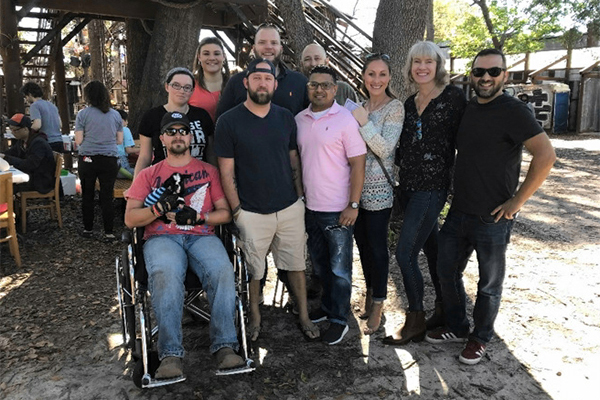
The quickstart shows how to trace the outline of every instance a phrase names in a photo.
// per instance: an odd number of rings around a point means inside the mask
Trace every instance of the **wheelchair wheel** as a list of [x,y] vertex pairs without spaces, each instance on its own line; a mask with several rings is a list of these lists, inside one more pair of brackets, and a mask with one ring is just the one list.
[[119,301],[123,340],[125,347],[131,349],[134,347],[136,337],[135,326],[135,312],[134,308],[131,278],[129,273],[130,263],[127,249],[123,249],[121,256],[117,260],[116,272],[117,278],[117,292]]
[[[142,384],[146,385],[150,382],[143,382],[144,374],[144,367],[142,358],[137,360],[132,373],[132,379],[134,383],[138,388],[142,388]],[[149,374],[153,377],[160,363],[157,351],[150,351],[148,355],[149,369]]]

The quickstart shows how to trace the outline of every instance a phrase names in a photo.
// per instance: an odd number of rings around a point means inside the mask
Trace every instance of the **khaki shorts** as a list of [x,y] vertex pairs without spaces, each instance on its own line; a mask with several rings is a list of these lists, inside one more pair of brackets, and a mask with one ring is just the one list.
[[261,214],[243,210],[239,211],[234,218],[236,224],[240,230],[240,241],[247,263],[248,272],[253,280],[261,280],[265,272],[265,258],[270,248],[277,268],[288,271],[305,271],[306,243],[305,222],[304,218],[305,208],[303,201],[299,199],[294,204],[278,212],[269,214]]

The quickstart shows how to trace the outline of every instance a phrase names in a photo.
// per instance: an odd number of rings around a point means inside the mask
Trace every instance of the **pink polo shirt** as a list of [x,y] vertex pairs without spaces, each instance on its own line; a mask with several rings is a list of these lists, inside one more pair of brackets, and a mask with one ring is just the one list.
[[335,102],[325,115],[318,119],[313,116],[310,107],[298,113],[295,118],[298,128],[297,141],[302,164],[303,182],[305,195],[308,209],[315,211],[328,212],[339,212],[346,208],[349,202],[351,169],[347,159],[365,154],[367,150],[366,145],[359,132],[359,126],[352,113]]

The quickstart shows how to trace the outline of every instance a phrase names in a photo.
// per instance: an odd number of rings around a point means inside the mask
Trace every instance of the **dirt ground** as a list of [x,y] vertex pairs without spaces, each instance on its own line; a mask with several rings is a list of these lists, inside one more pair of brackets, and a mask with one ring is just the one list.
[[[399,270],[392,258],[389,297],[385,310],[385,329],[370,337],[361,335],[363,321],[357,318],[365,289],[356,251],[352,302],[354,311],[349,334],[341,344],[334,346],[304,342],[293,315],[273,303],[273,285],[269,286],[263,311],[264,331],[253,350],[257,368],[254,373],[224,377],[214,376],[214,361],[208,353],[208,326],[193,321],[184,327],[184,343],[187,352],[183,367],[188,381],[160,389],[139,390],[129,378],[134,363],[121,346],[119,315],[115,288],[114,259],[122,246],[78,237],[81,226],[78,197],[63,201],[64,226],[61,230],[41,212],[31,214],[27,234],[19,237],[24,267],[17,270],[5,244],[1,248],[0,289],[0,398],[7,399],[312,399],[566,399],[598,398],[600,367],[600,135],[553,136],[558,161],[546,183],[526,205],[516,222],[508,255],[508,267],[502,304],[496,324],[497,335],[490,344],[484,361],[473,367],[458,363],[459,344],[433,345],[422,342],[398,348],[382,345],[381,339],[403,321],[406,302]],[[472,259],[464,278],[472,300],[476,291],[477,265]],[[426,282],[428,312],[433,308],[432,286]],[[530,158],[526,154],[524,170]]]

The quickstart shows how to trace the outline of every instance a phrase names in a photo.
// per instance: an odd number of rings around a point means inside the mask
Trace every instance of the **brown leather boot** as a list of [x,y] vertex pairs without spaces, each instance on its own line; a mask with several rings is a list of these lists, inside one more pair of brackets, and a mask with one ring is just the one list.
[[415,311],[406,313],[406,318],[404,326],[397,331],[394,335],[385,337],[383,340],[383,344],[394,345],[403,345],[411,341],[418,342],[422,341],[424,339],[426,331],[425,319],[425,315],[424,311]]
[[426,320],[426,324],[427,330],[432,330],[436,328],[441,327],[445,325],[444,316],[443,306],[441,302],[436,302],[435,307],[434,314]]

